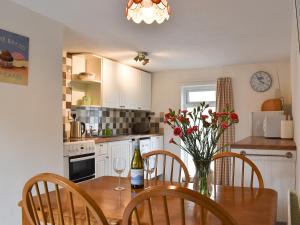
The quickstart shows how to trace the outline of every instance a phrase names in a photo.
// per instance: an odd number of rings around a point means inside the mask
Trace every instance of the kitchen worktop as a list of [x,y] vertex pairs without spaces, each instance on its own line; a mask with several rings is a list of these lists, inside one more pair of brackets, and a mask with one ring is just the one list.
[[251,136],[250,136],[237,142],[231,145],[232,150],[233,149],[251,149],[270,150],[296,150],[296,145],[294,141],[294,140],[289,139],[271,138],[259,137]]
[[161,136],[164,134],[155,133],[153,134],[139,134],[123,135],[119,135],[107,137],[86,137],[79,139],[68,139],[64,140],[65,143],[70,142],[82,141],[87,140],[94,140],[96,144],[98,143],[102,143],[120,141],[134,139],[146,138],[148,137]]

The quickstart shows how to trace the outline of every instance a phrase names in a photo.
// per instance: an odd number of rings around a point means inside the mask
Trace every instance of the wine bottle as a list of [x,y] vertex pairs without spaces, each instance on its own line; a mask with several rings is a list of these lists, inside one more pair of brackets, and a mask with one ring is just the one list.
[[131,186],[133,189],[137,189],[145,187],[144,186],[144,166],[143,161],[138,144],[135,147],[135,148],[131,164]]

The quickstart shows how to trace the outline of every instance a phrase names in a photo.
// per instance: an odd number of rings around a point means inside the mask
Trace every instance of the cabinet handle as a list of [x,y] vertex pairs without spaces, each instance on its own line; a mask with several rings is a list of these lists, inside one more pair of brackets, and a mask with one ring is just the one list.
[[105,156],[106,159],[109,159],[109,156]]
[[259,156],[266,157],[279,157],[291,159],[293,156],[293,154],[291,152],[287,152],[287,153],[283,155],[273,154],[255,154],[249,153],[251,154],[244,152],[246,151],[241,151],[240,154],[244,156],[257,156],[261,157]]
[[125,106],[120,106],[120,108],[125,108]]

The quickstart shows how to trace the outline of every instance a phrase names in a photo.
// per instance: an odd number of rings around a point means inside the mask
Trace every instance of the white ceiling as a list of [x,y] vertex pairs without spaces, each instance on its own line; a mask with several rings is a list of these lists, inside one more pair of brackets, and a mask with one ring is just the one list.
[[[125,14],[126,0],[12,0],[30,9],[60,22],[66,26],[65,37],[65,49],[69,51],[79,51],[92,52],[153,72],[167,70],[208,67],[234,64],[263,62],[280,60],[289,58],[290,46],[290,35],[293,0],[168,0],[173,10],[170,20],[160,25],[156,24],[149,25],[143,24],[136,24],[126,19]],[[133,60],[137,50],[150,52],[150,63],[146,66],[142,66]]]

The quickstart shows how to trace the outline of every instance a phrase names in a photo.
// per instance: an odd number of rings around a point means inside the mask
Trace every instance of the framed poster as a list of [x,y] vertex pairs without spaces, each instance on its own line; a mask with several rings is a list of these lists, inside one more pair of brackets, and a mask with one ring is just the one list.
[[28,85],[28,72],[29,50],[29,38],[24,36],[0,29],[0,82],[11,83],[21,85]]
[[300,24],[300,0],[295,0],[296,14],[297,25],[298,39],[299,53],[300,51],[300,26],[299,28]]

